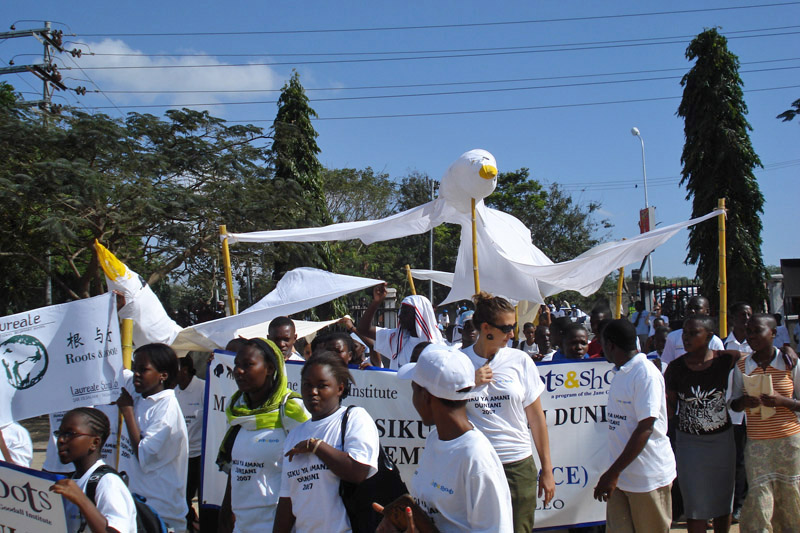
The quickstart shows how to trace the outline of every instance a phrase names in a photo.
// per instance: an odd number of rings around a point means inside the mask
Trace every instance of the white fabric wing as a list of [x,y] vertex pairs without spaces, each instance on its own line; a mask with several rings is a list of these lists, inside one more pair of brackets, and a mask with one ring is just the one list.
[[231,243],[240,242],[313,242],[361,239],[365,244],[423,233],[446,221],[446,214],[453,210],[442,200],[435,200],[412,209],[378,220],[340,223],[322,227],[282,230],[262,231],[243,233],[229,233],[221,238],[227,237]]
[[431,280],[441,285],[452,287],[453,283],[454,273],[433,270],[417,269],[411,269],[411,273],[412,277],[421,280]]
[[186,328],[178,336],[172,346],[176,349],[200,349],[191,346],[198,346],[208,349],[223,348],[228,341],[237,336],[237,332],[256,326],[264,325],[264,329],[257,336],[266,336],[266,325],[273,319],[280,316],[288,316],[311,308],[347,294],[383,283],[381,280],[334,274],[318,269],[302,267],[289,272],[279,281],[275,289],[257,303],[240,314],[214,320]]

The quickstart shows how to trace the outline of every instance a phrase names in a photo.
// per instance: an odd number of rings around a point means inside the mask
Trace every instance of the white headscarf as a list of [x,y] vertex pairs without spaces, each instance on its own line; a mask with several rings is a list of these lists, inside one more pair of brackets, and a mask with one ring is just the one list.
[[[401,306],[409,306],[414,309],[416,334],[420,342],[426,341],[435,344],[444,344],[444,340],[438,328],[434,311],[430,302],[425,296],[419,295],[410,295],[402,300]],[[404,340],[409,334],[398,327],[396,332],[392,333],[390,337],[389,344],[392,349],[391,359],[396,359],[403,348]]]

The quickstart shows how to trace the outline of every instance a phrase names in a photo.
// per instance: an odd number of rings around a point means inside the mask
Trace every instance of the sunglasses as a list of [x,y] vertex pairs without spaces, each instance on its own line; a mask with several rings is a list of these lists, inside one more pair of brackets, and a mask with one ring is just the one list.
[[80,433],[69,431],[54,430],[53,434],[57,440],[62,437],[66,440],[69,441],[79,436],[91,436],[93,437],[97,435],[90,434]]
[[500,325],[494,324],[490,322],[487,322],[489,325],[501,331],[505,334],[511,333],[516,328],[517,324],[518,323],[515,323],[511,325]]

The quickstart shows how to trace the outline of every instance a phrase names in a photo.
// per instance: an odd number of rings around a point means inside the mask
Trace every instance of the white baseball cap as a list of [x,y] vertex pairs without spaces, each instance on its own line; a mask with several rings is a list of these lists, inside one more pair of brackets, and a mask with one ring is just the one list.
[[454,350],[442,345],[432,344],[423,350],[417,362],[404,365],[399,370],[397,375],[399,379],[412,380],[436,397],[449,400],[466,400],[479,396],[485,386],[475,387],[475,369],[468,356],[458,350]]

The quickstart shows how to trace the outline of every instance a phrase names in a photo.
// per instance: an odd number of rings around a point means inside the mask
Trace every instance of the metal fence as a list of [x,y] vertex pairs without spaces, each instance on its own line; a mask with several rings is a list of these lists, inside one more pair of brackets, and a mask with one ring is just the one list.
[[700,294],[699,282],[695,279],[686,283],[640,283],[641,294],[646,296],[643,300],[660,304],[662,309],[662,314],[668,317],[671,324],[677,322],[682,322],[686,316],[686,309],[689,299],[693,296]]

